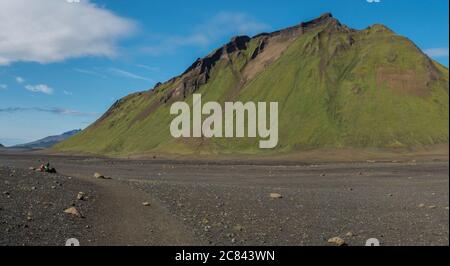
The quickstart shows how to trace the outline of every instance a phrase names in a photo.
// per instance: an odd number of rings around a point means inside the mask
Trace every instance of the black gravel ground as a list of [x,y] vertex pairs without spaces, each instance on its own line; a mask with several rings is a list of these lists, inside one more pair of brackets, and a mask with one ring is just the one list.
[[[96,195],[93,189],[85,183],[73,177],[69,177],[58,174],[43,173],[34,171],[8,167],[0,167],[0,245],[16,246],[29,245],[56,246],[64,246],[68,238],[81,238],[88,239],[93,236],[92,227],[92,214]],[[70,207],[75,207],[84,217],[77,217],[63,212]],[[77,200],[77,192],[84,192],[87,198],[86,200]]]
[[[382,245],[417,246],[449,245],[449,161],[414,161],[370,162],[306,165],[212,163],[173,161],[140,161],[82,157],[0,154],[0,165],[25,168],[42,160],[48,160],[65,176],[37,173],[33,171],[1,167],[0,178],[0,190],[7,193],[1,195],[1,226],[0,245],[61,245],[68,237],[81,237],[83,244],[102,245],[301,245],[329,245],[328,239],[339,236],[350,246],[362,246],[368,238],[378,238]],[[73,203],[87,218],[75,218],[62,212]],[[95,171],[113,178],[111,180],[97,180],[92,177]],[[90,199],[81,202],[76,200],[77,191],[84,191]],[[269,193],[280,193],[282,198],[272,198]],[[26,219],[31,211],[31,220]],[[150,206],[143,205],[147,200]]]

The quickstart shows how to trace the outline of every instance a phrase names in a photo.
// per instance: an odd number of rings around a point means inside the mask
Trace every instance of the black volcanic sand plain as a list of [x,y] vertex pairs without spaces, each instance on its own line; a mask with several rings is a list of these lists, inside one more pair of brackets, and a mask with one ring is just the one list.
[[[0,153],[0,245],[64,245],[66,239],[75,237],[84,245],[329,245],[328,239],[339,236],[350,246],[363,246],[368,238],[378,238],[383,245],[449,245],[449,167],[448,160],[404,161],[316,164],[232,162],[149,160],[125,160],[91,157],[57,156],[7,151]],[[38,167],[42,161],[49,161],[59,174],[38,173],[27,168]],[[81,212],[82,218],[62,212],[68,207],[74,207]],[[95,171],[113,179],[98,179],[93,177]],[[77,199],[77,192],[84,192],[87,198],[81,201]],[[272,198],[270,193],[279,193],[282,198]]]

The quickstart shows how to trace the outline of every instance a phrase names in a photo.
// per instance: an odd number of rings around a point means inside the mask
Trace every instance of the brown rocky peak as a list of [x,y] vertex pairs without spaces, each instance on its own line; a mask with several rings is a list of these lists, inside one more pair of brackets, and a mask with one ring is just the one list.
[[331,21],[334,24],[341,24],[337,21],[339,20],[334,19],[332,14],[330,13],[326,13],[320,16],[319,17],[307,22],[302,22],[299,26],[303,28],[307,28],[312,27],[326,23]]
[[244,36],[246,35],[242,36],[237,36],[233,37],[229,43],[225,45],[225,49],[227,53],[231,53],[235,51],[244,50],[247,48],[247,43],[252,39],[248,36]]
[[327,20],[331,18],[333,18],[333,17],[332,13],[328,12],[326,13],[325,13],[318,17],[316,20],[323,21],[323,20]]
[[[194,92],[202,85],[206,84],[210,77],[210,73],[212,69],[220,60],[229,58],[229,55],[247,49],[247,44],[253,39],[248,36],[243,35],[233,37],[228,43],[203,58],[198,58],[191,66],[187,68],[183,74],[178,77],[182,79],[181,84],[181,90],[184,96]],[[271,38],[279,38],[273,43],[285,43],[286,47],[293,39],[301,35],[305,32],[321,25],[330,25],[331,29],[337,29],[339,30],[343,28],[339,21],[333,18],[332,13],[326,13],[308,22],[304,22],[298,25],[270,33],[262,33],[253,37],[254,39],[262,36],[265,37],[261,39],[258,47],[252,55],[251,59],[255,59],[260,53],[262,53]],[[155,87],[162,85],[158,84]]]

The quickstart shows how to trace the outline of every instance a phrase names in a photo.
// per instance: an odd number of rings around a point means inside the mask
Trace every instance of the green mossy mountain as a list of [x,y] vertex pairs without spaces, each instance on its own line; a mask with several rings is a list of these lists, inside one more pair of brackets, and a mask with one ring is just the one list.
[[[68,152],[80,152],[123,156],[145,154],[243,154],[286,153],[318,148],[365,148],[369,147],[386,148],[424,146],[449,142],[449,78],[448,69],[432,60],[407,38],[398,35],[383,25],[374,25],[362,30],[355,30],[343,25],[330,14],[325,14],[315,20],[272,33],[264,33],[253,37],[241,36],[233,38],[231,42],[198,60],[182,74],[164,83],[159,83],[151,90],[132,94],[116,102],[100,119],[77,135],[55,146],[54,150]],[[169,132],[170,123],[174,117],[169,111],[172,102],[183,101],[192,104],[192,93],[201,93],[203,102],[214,101],[222,103],[230,101],[279,102],[279,142],[276,148],[270,151],[258,149],[258,139],[253,138],[227,139],[218,138],[174,139]]]

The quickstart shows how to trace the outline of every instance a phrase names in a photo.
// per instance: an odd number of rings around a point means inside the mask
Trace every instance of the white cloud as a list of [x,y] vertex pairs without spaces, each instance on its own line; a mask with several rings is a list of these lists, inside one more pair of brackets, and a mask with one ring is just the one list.
[[144,52],[156,56],[174,52],[180,47],[193,46],[201,46],[205,47],[225,36],[242,35],[253,35],[269,29],[271,27],[258,21],[244,13],[222,12],[213,17],[211,20],[194,27],[194,31],[190,34],[177,36],[168,36],[158,41],[158,44],[147,46],[141,49]]
[[32,92],[48,94],[53,94],[53,88],[52,88],[47,85],[43,84],[38,84],[40,85],[29,85],[25,86],[26,89]]
[[13,113],[31,111],[43,112],[61,115],[80,116],[96,116],[99,114],[92,112],[84,112],[65,108],[61,108],[55,107],[51,108],[33,107],[10,107],[6,108],[0,108],[0,114],[3,113]]
[[150,82],[154,82],[152,79],[138,75],[139,74],[132,73],[121,69],[113,68],[109,68],[108,71],[118,76],[134,79],[147,81]]
[[430,48],[423,51],[429,56],[432,57],[449,57],[449,48]]
[[154,67],[146,65],[140,64],[135,65],[140,68],[141,68],[152,71],[160,71],[160,68],[158,67]]
[[21,0],[0,0],[0,65],[6,65],[14,62],[23,61],[45,63],[56,62],[71,58],[86,56],[101,56],[112,57],[116,55],[117,49],[117,42],[122,38],[131,34],[136,28],[134,22],[120,17],[107,10],[96,5],[88,0],[83,0],[78,3],[71,3],[59,0],[41,0],[37,1]]
[[6,90],[8,87],[6,84],[0,84],[0,90]]
[[198,27],[198,31],[204,33],[208,36],[215,37],[220,37],[226,34],[230,34],[245,35],[243,34],[252,35],[257,34],[263,31],[270,29],[270,26],[264,23],[260,22],[256,20],[250,16],[244,13],[225,12],[221,12],[214,17],[211,21],[203,24]]
[[15,78],[17,83],[21,84],[25,82],[25,79],[19,76]]
[[365,0],[369,3],[379,3],[382,1],[380,0]]
[[73,69],[74,71],[84,74],[97,77],[105,79],[106,77],[105,75],[101,74],[96,71],[89,70],[77,68]]
[[72,96],[74,94],[72,92],[64,90],[63,93],[68,96]]

